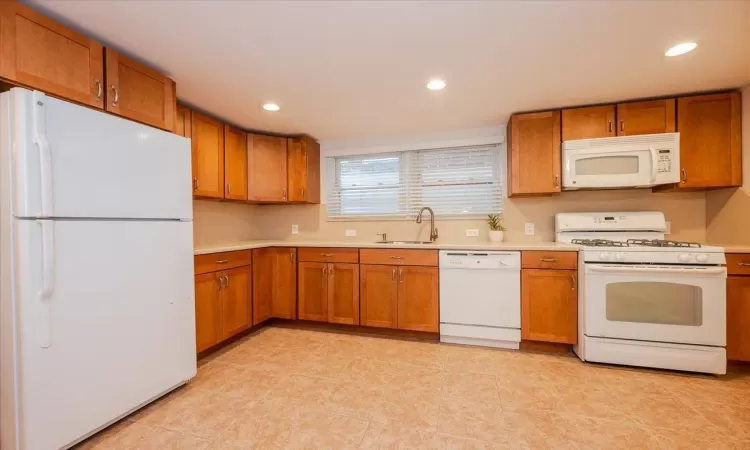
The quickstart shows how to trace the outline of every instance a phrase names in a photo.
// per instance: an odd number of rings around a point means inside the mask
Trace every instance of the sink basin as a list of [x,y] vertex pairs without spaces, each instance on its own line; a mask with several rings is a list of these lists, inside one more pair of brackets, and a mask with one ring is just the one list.
[[380,244],[414,244],[427,245],[434,244],[434,242],[432,241],[410,241],[407,240],[403,241],[378,241],[375,243]]

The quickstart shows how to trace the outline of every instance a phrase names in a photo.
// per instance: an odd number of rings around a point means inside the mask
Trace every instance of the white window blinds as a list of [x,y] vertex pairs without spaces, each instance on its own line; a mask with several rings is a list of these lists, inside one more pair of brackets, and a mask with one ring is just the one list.
[[466,147],[418,150],[370,155],[327,157],[328,217],[332,219],[352,220],[373,217],[378,218],[413,219],[421,207],[430,206],[439,218],[468,218],[483,217],[486,213],[502,213],[503,197],[503,159],[500,154],[501,146],[496,144]]

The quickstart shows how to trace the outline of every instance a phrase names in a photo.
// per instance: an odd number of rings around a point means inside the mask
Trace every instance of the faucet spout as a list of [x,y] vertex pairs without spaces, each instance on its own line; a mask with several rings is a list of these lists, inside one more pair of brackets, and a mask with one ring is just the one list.
[[423,207],[419,212],[415,223],[422,223],[422,216],[424,211],[427,210],[430,214],[430,241],[432,242],[438,239],[438,231],[435,227],[435,215],[433,210],[429,207]]

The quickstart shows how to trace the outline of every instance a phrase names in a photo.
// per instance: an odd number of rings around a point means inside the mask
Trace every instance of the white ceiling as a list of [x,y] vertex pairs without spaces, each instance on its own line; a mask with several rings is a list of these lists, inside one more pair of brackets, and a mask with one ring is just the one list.
[[[367,138],[491,126],[505,123],[512,112],[741,86],[750,82],[750,1],[578,1],[394,2],[337,1],[321,2],[203,1],[103,1],[35,0],[35,6],[156,67],[176,79],[179,98],[238,125],[252,129],[288,133],[306,132],[320,139]],[[681,57],[665,58],[665,49],[685,39],[699,42],[698,50]],[[448,82],[445,91],[431,92],[424,87],[429,77],[441,76]],[[261,110],[262,102],[275,101],[282,107],[277,114]]]

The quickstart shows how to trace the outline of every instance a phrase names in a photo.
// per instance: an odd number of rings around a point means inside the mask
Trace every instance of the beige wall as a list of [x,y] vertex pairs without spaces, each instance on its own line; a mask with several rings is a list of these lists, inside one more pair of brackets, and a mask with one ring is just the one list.
[[742,103],[743,115],[742,119],[743,151],[743,176],[744,186],[736,189],[725,189],[708,192],[706,196],[706,205],[707,241],[719,245],[750,245],[750,84],[742,89],[743,98]]
[[[387,232],[390,239],[429,239],[429,221],[419,225],[411,221],[389,221],[327,222],[325,205],[287,205],[261,206],[239,205],[196,200],[195,223],[196,246],[229,243],[250,239],[327,240],[339,241],[344,240],[371,242],[377,239],[376,233]],[[628,190],[624,191],[568,192],[552,197],[506,199],[503,223],[508,229],[506,240],[515,242],[554,241],[554,214],[561,212],[654,210],[664,212],[672,227],[671,238],[701,242],[705,242],[705,193],[674,193],[654,194],[647,190]],[[486,227],[483,220],[446,220],[437,222],[441,240],[445,242],[467,243],[487,241]],[[535,223],[536,236],[525,236],[523,229],[526,222]],[[480,228],[480,237],[465,237],[466,228]],[[357,230],[357,237],[345,237],[346,229]],[[291,224],[299,225],[299,235],[291,235]]]

